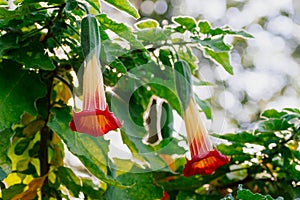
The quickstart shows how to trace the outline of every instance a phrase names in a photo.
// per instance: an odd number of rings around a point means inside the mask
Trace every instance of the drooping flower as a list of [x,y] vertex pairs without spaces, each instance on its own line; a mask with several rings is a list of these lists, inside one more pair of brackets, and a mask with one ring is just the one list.
[[82,110],[79,112],[73,112],[73,118],[70,124],[71,130],[79,132],[86,133],[93,136],[101,136],[105,134],[111,130],[114,130],[121,127],[122,125],[118,118],[115,117],[113,113],[109,111],[105,95],[101,66],[94,51],[87,59],[84,63],[83,82],[83,95]]
[[204,125],[201,119],[196,105],[192,97],[187,107],[184,112],[184,119],[191,156],[191,160],[187,160],[183,172],[184,176],[190,176],[198,174],[207,175],[211,174],[216,171],[216,169],[228,163],[229,161],[228,157],[223,155],[215,148],[213,148],[207,130]]

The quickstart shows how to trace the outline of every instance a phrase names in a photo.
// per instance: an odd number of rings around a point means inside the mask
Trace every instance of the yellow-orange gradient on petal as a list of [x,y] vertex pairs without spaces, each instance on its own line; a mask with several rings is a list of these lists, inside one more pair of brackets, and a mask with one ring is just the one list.
[[192,97],[189,104],[184,112],[184,120],[186,128],[187,136],[188,141],[191,154],[191,160],[187,160],[183,173],[186,176],[191,176],[197,174],[201,174],[206,175],[211,174],[219,167],[229,162],[229,158],[223,155],[215,149],[214,149],[212,145],[207,131],[201,119],[196,105]]
[[86,133],[93,136],[101,136],[105,134],[111,130],[114,130],[122,126],[121,122],[117,119],[111,111],[110,113],[106,101],[101,66],[97,57],[94,52],[87,60],[84,64],[83,81],[83,98],[82,111],[78,112],[73,111],[73,118],[70,124],[71,130],[79,132]]

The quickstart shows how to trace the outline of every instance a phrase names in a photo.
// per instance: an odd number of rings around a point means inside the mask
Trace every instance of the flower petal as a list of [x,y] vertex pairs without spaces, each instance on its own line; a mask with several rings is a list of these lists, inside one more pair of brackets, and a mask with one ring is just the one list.
[[192,157],[192,160],[187,160],[187,162],[183,171],[184,176],[190,176],[198,174],[207,175],[211,174],[217,170],[217,168],[218,168],[228,163],[229,163],[229,158],[226,156],[217,151],[217,148],[213,150],[208,152],[208,153],[201,157],[197,156]]
[[72,131],[75,131],[85,133],[96,137],[97,136],[101,136],[112,130],[114,130],[121,127],[122,125],[118,118],[115,117],[113,113],[108,111],[108,107],[107,105],[105,110],[103,110],[95,109],[94,111],[90,111],[84,110],[80,112],[74,112],[72,121],[70,123],[70,127]]

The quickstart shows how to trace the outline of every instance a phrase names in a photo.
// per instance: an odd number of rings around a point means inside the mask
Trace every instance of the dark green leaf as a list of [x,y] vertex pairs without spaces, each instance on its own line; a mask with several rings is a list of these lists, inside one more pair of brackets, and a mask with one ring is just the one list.
[[54,70],[55,66],[52,61],[47,54],[44,49],[42,43],[36,42],[32,42],[29,46],[25,46],[13,51],[11,56],[13,56],[14,60],[20,63],[25,66],[26,69],[31,69],[31,68],[47,70]]
[[174,17],[173,20],[175,22],[182,26],[185,29],[191,31],[193,31],[196,27],[197,26],[196,23],[195,19],[191,17],[184,17],[180,16],[178,17]]
[[214,61],[222,66],[229,74],[233,75],[233,68],[230,63],[230,57],[228,52],[214,52],[213,50],[206,48],[205,49],[205,55],[212,59]]
[[27,138],[23,138],[19,139],[15,147],[14,152],[17,155],[22,155],[29,145],[31,141],[31,139]]
[[159,58],[162,63],[167,66],[172,67],[171,60],[171,59],[173,56],[171,51],[166,49],[160,49],[159,54]]
[[162,108],[161,121],[162,127],[161,132],[162,138],[167,138],[171,137],[172,133],[174,129],[173,127],[174,119],[173,114],[172,110],[173,111],[171,107],[168,103],[164,102],[163,101]]
[[135,7],[131,4],[129,0],[117,0],[119,1],[113,0],[105,0],[105,2],[106,2],[121,10],[121,11],[125,11],[126,12],[132,16],[137,19],[138,18],[141,16],[139,14]]
[[211,109],[207,102],[202,100],[197,96],[199,95],[195,95],[195,98],[197,103],[200,107],[204,113],[207,118],[208,119],[212,119],[212,114]]
[[23,112],[29,112],[32,116],[36,114],[35,102],[38,98],[43,97],[46,93],[46,89],[44,84],[40,80],[37,74],[26,70],[22,70],[20,65],[14,62],[5,60],[0,63],[0,126],[0,130],[10,127],[14,123],[20,121],[20,117]]
[[210,32],[211,28],[210,24],[206,21],[199,21],[198,26],[200,28],[200,32],[204,34],[208,34]]
[[19,45],[17,44],[18,36],[15,34],[6,34],[1,37],[0,38],[0,44],[1,48],[0,49],[0,57],[4,55],[4,52],[9,49],[14,49],[19,48]]
[[120,175],[116,179],[125,185],[132,186],[124,190],[118,188],[114,188],[112,187],[108,190],[107,194],[110,198],[107,199],[140,199],[147,200],[160,199],[163,195],[163,191],[161,187],[156,186],[153,178],[151,173],[129,173],[131,172]]
[[136,23],[135,26],[140,29],[156,28],[160,27],[159,26],[159,24],[156,20],[152,19],[145,19],[147,20],[143,20]]
[[9,200],[11,199],[16,195],[23,192],[24,188],[28,185],[22,184],[16,184],[14,185],[13,185],[6,189],[2,190],[2,196],[4,200]]

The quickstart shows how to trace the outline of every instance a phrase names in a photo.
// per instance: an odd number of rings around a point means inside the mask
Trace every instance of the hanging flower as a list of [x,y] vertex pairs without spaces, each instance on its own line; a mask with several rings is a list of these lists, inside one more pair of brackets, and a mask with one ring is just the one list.
[[105,134],[111,130],[114,130],[122,126],[121,122],[115,117],[113,113],[109,111],[106,101],[102,74],[101,70],[101,66],[95,52],[90,55],[87,60],[84,64],[83,81],[83,100],[82,111],[78,112],[73,112],[73,118],[70,123],[70,127],[72,131],[82,132],[94,136],[101,136]]
[[201,119],[196,105],[192,97],[187,107],[184,112],[184,120],[186,128],[187,136],[188,141],[191,154],[191,160],[187,160],[183,172],[184,176],[191,176],[197,174],[208,175],[213,173],[218,168],[228,163],[229,161],[228,157],[225,156],[218,152],[216,148],[213,148],[207,131]]

